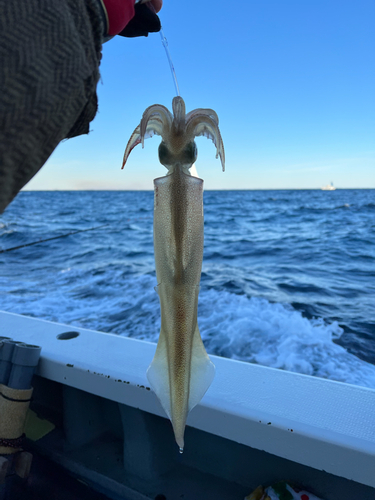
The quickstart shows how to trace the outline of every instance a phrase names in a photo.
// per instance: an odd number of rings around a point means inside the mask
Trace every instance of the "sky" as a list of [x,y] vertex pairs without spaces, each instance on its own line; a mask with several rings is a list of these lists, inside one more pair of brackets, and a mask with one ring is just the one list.
[[[196,108],[212,108],[217,112],[226,154],[226,173],[221,172],[220,161],[215,159],[215,146],[204,137],[197,138],[198,158],[196,165],[199,176],[205,180],[205,189],[315,189],[332,182],[338,188],[375,188],[375,0],[251,0],[236,2],[191,0],[187,2],[165,0],[160,16],[176,72],[181,94],[189,111]],[[99,110],[88,135],[62,142],[39,173],[25,187],[29,190],[121,190],[153,189],[153,179],[167,173],[159,163],[157,152],[161,137],[155,136],[133,150],[125,168],[121,170],[122,158],[127,141],[148,106],[161,103],[170,109],[175,90],[167,58],[158,33],[132,39],[116,37],[104,45],[100,81],[98,85]]]

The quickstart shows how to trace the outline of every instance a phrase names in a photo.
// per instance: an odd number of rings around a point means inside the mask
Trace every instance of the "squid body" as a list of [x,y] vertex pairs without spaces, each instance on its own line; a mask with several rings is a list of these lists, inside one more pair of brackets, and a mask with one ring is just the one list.
[[148,380],[172,423],[176,441],[182,453],[184,446],[184,432],[188,413],[202,398],[214,378],[215,368],[205,350],[197,324],[197,306],[203,254],[203,180],[192,176],[189,171],[197,157],[197,149],[194,140],[195,136],[205,136],[211,139],[216,147],[216,157],[220,157],[223,171],[225,167],[224,147],[218,126],[218,116],[212,109],[197,109],[186,114],[184,100],[180,97],[175,97],[172,102],[173,114],[163,105],[153,105],[145,110],[140,124],[133,133],[126,147],[123,162],[124,166],[133,148],[155,134],[162,138],[159,148],[159,160],[168,170],[168,175],[154,180],[154,247],[158,293],[161,307],[161,329],[155,356],[147,372]]

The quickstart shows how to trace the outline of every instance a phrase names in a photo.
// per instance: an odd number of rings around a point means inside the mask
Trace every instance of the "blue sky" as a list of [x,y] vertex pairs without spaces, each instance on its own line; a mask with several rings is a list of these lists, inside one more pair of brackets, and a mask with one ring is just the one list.
[[[165,0],[160,16],[176,71],[181,93],[188,111],[200,107],[211,107],[218,113],[226,154],[226,172],[222,174],[219,160],[215,160],[215,148],[207,138],[197,138],[198,151],[197,170],[207,189],[291,189],[318,188],[332,181],[340,188],[375,188],[375,2],[371,0],[254,0],[235,2],[193,0],[186,2]],[[152,104],[162,104],[170,108],[175,91],[167,59],[158,33],[145,38],[126,39],[118,36],[103,46],[102,78],[98,85],[99,113],[91,125],[91,134],[62,142],[41,171],[25,189],[153,189],[152,180],[166,172],[157,160],[158,136],[145,141],[145,150],[138,146],[132,153],[124,170],[120,169],[125,146],[131,133],[138,124],[145,109]]]

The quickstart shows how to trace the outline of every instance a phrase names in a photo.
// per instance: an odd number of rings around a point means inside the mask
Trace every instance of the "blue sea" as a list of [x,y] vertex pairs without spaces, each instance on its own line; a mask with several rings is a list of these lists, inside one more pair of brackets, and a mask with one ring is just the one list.
[[[338,190],[330,192],[315,190],[284,191],[206,191],[204,195],[205,230],[205,247],[199,301],[198,322],[207,351],[212,354],[368,387],[375,388],[375,190]],[[159,301],[154,289],[156,285],[153,251],[153,193],[139,191],[25,192],[19,195],[0,217],[0,251],[84,229],[100,228],[0,253],[0,310],[12,312],[91,329],[157,342],[160,325]]]

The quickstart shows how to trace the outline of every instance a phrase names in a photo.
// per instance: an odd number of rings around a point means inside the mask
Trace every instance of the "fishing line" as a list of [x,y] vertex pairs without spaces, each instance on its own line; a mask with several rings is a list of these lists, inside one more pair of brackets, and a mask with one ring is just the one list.
[[161,41],[166,53],[167,57],[170,67],[174,83],[177,96],[180,96],[180,93],[176,75],[174,67],[168,46],[168,42],[164,34],[162,27],[161,26],[160,33]]
[[[170,52],[168,47],[168,43],[167,39],[164,34],[163,28],[161,26],[160,33],[161,41],[166,53],[170,68],[172,75],[173,80],[177,96],[180,96],[180,93],[178,84],[175,69],[172,60]],[[151,10],[156,14],[156,12],[151,2],[149,2],[148,5]]]
[[74,231],[61,235],[33,242],[6,249],[0,250],[0,254],[1,253],[7,252],[26,247],[52,240],[69,236],[74,234],[95,230],[109,225],[111,224],[105,224],[103,225],[91,228]]

